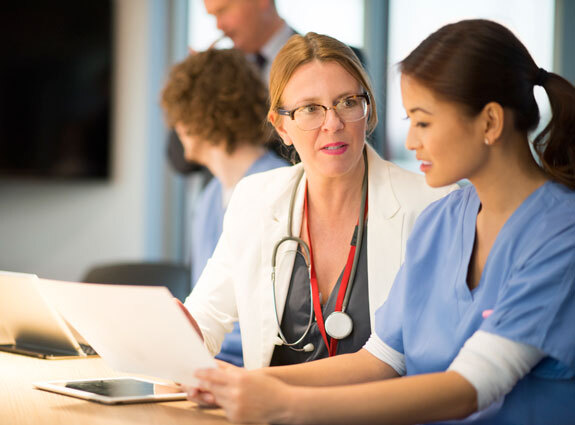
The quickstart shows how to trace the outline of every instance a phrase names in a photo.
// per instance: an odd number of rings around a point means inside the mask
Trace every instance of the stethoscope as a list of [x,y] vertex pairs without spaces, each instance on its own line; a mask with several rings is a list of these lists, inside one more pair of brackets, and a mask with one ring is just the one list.
[[[308,244],[300,238],[292,235],[292,220],[296,194],[304,172],[303,167],[299,174],[290,198],[289,211],[287,229],[287,235],[277,242],[274,247],[272,257],[272,276],[271,274],[275,316],[278,327],[278,335],[275,345],[284,345],[295,351],[311,352],[315,349],[314,344],[308,343],[302,348],[294,347],[301,343],[308,334],[311,328],[314,315],[313,296],[311,280],[311,253]],[[310,306],[308,323],[302,336],[295,341],[290,343],[282,332],[277,307],[275,284],[277,250],[285,241],[294,241],[302,247],[305,261],[308,269]],[[366,151],[364,150],[363,154],[364,162],[364,174],[362,184],[362,195],[356,243],[357,248],[354,253],[352,267],[341,310],[332,312],[325,321],[325,331],[332,338],[339,340],[343,339],[350,335],[353,329],[353,320],[346,312],[354,281],[361,248],[365,223],[365,212],[367,196],[368,167]]]

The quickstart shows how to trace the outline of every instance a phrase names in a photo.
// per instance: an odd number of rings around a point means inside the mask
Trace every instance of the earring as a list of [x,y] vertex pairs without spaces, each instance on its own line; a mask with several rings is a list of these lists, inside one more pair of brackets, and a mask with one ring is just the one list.
[[485,138],[484,141],[485,145],[489,146],[491,144],[488,138]]

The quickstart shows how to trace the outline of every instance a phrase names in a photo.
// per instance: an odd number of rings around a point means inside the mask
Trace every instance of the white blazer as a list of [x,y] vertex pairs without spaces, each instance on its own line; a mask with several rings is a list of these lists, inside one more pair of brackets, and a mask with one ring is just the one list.
[[[206,347],[214,355],[218,353],[225,334],[231,330],[235,321],[239,320],[241,332],[245,368],[251,369],[269,366],[279,330],[275,316],[271,277],[272,252],[276,243],[287,234],[287,228],[290,198],[303,164],[291,167],[284,167],[246,177],[235,188],[224,219],[223,232],[212,257],[208,262],[198,282],[185,304],[197,322],[203,334]],[[369,305],[372,330],[373,332],[375,311],[386,299],[403,259],[407,238],[419,213],[431,202],[454,190],[456,186],[434,189],[427,187],[423,176],[406,171],[382,159],[368,144],[368,196],[369,200],[367,234]],[[276,278],[277,307],[280,324],[289,286],[296,246],[294,241],[281,244],[277,258],[288,257],[287,267],[278,267]],[[302,221],[305,178],[301,179],[296,195],[292,223],[292,234],[299,237]]]

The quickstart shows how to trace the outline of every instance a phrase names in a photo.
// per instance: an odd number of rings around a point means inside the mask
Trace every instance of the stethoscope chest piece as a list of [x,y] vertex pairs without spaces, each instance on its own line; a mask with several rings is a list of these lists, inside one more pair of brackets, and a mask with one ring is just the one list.
[[350,335],[353,329],[353,322],[350,316],[344,312],[338,311],[333,311],[327,318],[325,322],[325,329],[327,334],[331,337],[339,340],[345,338]]
[[[292,221],[295,199],[300,181],[305,173],[302,167],[292,192],[290,200],[287,227],[287,235],[275,244],[271,258],[272,271],[271,276],[275,315],[278,331],[277,345],[284,345],[295,351],[310,352],[314,350],[314,344],[308,343],[302,348],[294,347],[303,342],[310,331],[314,316],[314,303],[311,264],[312,260],[311,250],[307,243],[292,233]],[[310,309],[308,323],[301,337],[294,342],[288,342],[282,331],[277,308],[276,291],[276,257],[280,245],[287,241],[297,242],[303,249],[303,253],[307,263],[310,283],[309,288]],[[359,260],[360,249],[356,249],[353,256],[353,260],[344,296],[340,306],[335,308],[341,308],[341,311],[333,311],[324,322],[325,332],[321,332],[329,351],[330,347],[325,334],[338,341],[349,336],[353,330],[353,322],[350,316],[345,312],[355,277],[356,267]],[[361,248],[362,244],[363,230],[365,223],[365,214],[367,202],[368,166],[366,150],[364,148],[363,157],[365,166],[362,187],[362,198],[358,223],[356,246]]]

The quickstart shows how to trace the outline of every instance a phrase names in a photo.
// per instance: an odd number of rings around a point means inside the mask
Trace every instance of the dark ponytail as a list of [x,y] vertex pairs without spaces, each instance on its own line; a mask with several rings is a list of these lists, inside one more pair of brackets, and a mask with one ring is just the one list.
[[533,142],[542,167],[551,178],[575,190],[575,87],[557,74],[548,73],[538,67],[525,47],[511,31],[499,24],[486,20],[467,20],[444,26],[426,39],[406,58],[400,64],[400,69],[403,74],[414,77],[444,99],[458,103],[465,107],[470,116],[478,115],[487,103],[496,102],[514,112],[514,126],[519,131],[527,133],[536,129],[540,116],[533,89],[535,84],[543,86],[549,97],[552,113],[552,120]]
[[533,141],[534,148],[538,155],[543,169],[554,179],[575,190],[575,88],[566,80],[557,74],[549,73],[541,84],[547,93],[551,107],[552,117],[549,123]]

